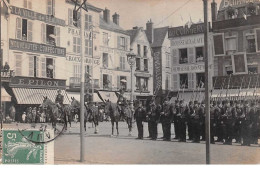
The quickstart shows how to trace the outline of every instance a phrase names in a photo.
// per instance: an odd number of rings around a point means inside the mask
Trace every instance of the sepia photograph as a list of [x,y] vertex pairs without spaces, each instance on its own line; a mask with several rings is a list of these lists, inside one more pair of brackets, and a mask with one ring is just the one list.
[[0,166],[17,165],[123,165],[252,165],[260,164],[260,48],[260,0],[0,0],[0,74],[0,96]]

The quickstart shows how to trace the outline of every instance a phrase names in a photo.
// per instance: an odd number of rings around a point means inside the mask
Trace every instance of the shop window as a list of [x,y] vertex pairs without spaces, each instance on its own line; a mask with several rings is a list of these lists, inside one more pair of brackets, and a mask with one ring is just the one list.
[[141,62],[140,58],[136,58],[136,70],[139,71],[140,71],[141,67]]
[[144,46],[144,52],[143,50],[144,54],[144,55],[142,56],[147,57],[147,46]]
[[179,64],[189,63],[188,62],[188,55],[187,48],[183,49],[180,49],[179,52]]
[[93,26],[92,25],[92,16],[87,14],[85,14],[85,30],[91,30]]
[[120,88],[126,90],[127,88],[127,80],[126,76],[119,76],[119,78]]
[[51,25],[46,25],[46,43],[51,45],[55,45],[55,27]]
[[73,37],[73,52],[76,53],[80,54],[81,43],[80,38],[76,37]]
[[144,59],[144,71],[148,71],[148,59]]
[[258,66],[257,65],[255,66],[248,66],[248,74],[258,74]]
[[202,47],[197,47],[195,48],[196,52],[196,62],[199,62],[204,61],[203,52],[204,48]]
[[103,44],[104,46],[108,46],[108,41],[109,43],[108,37],[108,33],[103,32]]
[[120,57],[120,70],[125,70],[126,63],[124,62],[126,62],[126,58],[121,56]]
[[203,73],[198,73],[196,74],[197,82],[197,86],[200,88],[205,88],[205,74]]
[[[85,55],[92,56],[93,52],[92,53],[93,45],[92,40],[90,39],[85,39]],[[80,43],[79,46],[81,45]]]
[[47,0],[47,10],[46,8],[47,12],[47,15],[51,15],[54,16],[55,14],[55,0]]
[[103,74],[103,87],[104,89],[108,89],[112,88],[112,76],[110,75]]
[[137,44],[137,55],[140,56],[141,56],[141,48],[140,44]]
[[103,66],[104,68],[108,68],[108,53],[103,53]]
[[180,74],[180,88],[183,89],[188,89],[188,74]]
[[46,77],[49,78],[54,78],[54,60],[51,58],[46,58]]

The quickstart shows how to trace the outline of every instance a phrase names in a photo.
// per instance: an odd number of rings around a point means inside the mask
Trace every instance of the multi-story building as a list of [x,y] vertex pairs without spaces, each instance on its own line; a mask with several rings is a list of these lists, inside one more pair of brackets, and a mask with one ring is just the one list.
[[[202,100],[204,91],[205,79],[204,46],[204,23],[200,22],[196,24],[190,21],[186,25],[177,27],[169,28],[169,37],[171,41],[171,47],[172,75],[172,85],[175,97],[174,99],[178,98],[180,99],[184,99],[185,102],[189,102],[191,99],[195,100]],[[208,53],[210,69],[210,76],[212,77],[213,73],[212,60],[212,48],[210,44]],[[211,32],[208,39],[211,41]]]
[[134,73],[133,85],[134,87],[134,98],[143,102],[143,105],[145,105],[147,100],[153,95],[153,60],[151,55],[151,51],[150,44],[147,38],[145,31],[140,27],[135,27],[131,30],[127,30],[127,31],[130,36],[130,44],[131,48],[135,54],[136,56],[135,67],[133,67]]
[[[212,11],[213,30],[214,34],[213,38],[214,40],[214,71],[216,76],[214,79],[216,83],[214,88],[223,88],[227,89],[228,84],[234,95],[238,95],[238,88],[252,88],[259,87],[257,83],[260,67],[260,34],[260,1],[231,1],[223,0],[220,5],[219,10],[217,10],[217,5],[214,1],[211,5]],[[253,88],[247,95],[255,93]]]
[[164,98],[168,95],[168,96],[171,94],[169,94],[172,89],[171,80],[171,58],[170,41],[168,38],[168,27],[166,27],[154,28],[152,20],[151,20],[146,23],[146,34],[152,50],[153,64],[153,88],[155,96],[157,102],[162,102]]
[[129,99],[129,92],[131,90],[130,73],[130,67],[127,61],[127,54],[130,50],[130,37],[124,29],[119,26],[120,24],[119,14],[115,13],[112,17],[113,18],[111,21],[110,10],[106,8],[103,12],[103,16],[100,16],[100,36],[99,34],[100,41],[100,45],[99,47],[101,60],[100,65],[100,89],[99,93],[103,99],[109,99],[115,101],[116,97],[115,96],[115,92],[110,91],[118,91],[121,89],[125,89],[128,93],[126,93]]

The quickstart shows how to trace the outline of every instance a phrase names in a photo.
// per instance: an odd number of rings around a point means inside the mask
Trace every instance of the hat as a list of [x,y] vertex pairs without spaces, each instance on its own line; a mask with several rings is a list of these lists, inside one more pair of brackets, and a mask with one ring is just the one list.
[[198,104],[198,101],[196,100],[195,99],[194,104]]

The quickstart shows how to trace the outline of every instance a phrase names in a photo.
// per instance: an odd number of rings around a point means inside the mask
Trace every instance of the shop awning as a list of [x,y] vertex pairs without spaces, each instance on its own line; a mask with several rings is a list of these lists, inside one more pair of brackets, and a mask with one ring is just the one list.
[[99,96],[105,101],[105,100],[109,100],[113,103],[116,103],[118,99],[118,97],[117,97],[115,92],[103,91],[98,91]]
[[1,101],[4,102],[10,102],[11,100],[11,96],[6,92],[5,88],[2,87],[1,90]]
[[[68,97],[70,101],[72,101],[71,98],[72,97],[73,97],[77,100],[80,101],[80,92],[67,92]],[[94,93],[93,101],[96,102],[103,102],[99,97],[97,93]]]
[[[12,88],[12,90],[14,94],[18,104],[42,104],[43,100],[43,97],[46,96],[54,102],[57,94],[57,90],[55,89],[38,89],[20,88]],[[65,90],[61,90],[61,94],[64,95],[64,104],[70,104],[70,102],[68,99],[68,97]]]

